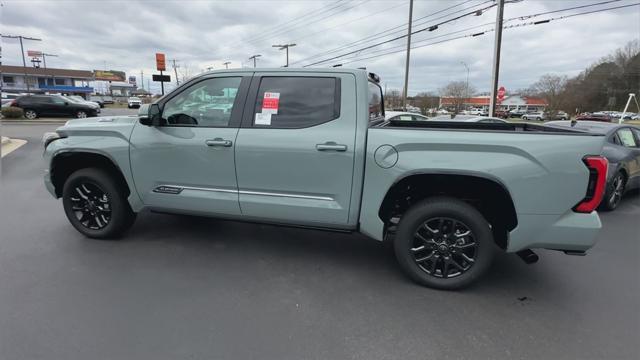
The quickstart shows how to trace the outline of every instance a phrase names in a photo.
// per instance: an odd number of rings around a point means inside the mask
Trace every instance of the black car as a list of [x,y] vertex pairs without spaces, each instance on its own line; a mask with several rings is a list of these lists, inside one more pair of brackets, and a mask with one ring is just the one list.
[[[640,188],[640,127],[630,125],[592,121],[577,121],[572,128],[593,133],[602,134],[606,136],[606,140],[602,155],[608,159],[609,163],[609,167],[606,194],[599,208],[608,211],[614,210],[619,204],[623,196],[627,191]],[[553,121],[546,124],[551,126],[572,127],[572,121]]]
[[24,115],[27,119],[34,119],[40,116],[58,116],[84,118],[91,116],[97,116],[98,110],[91,105],[73,102],[60,96],[52,95],[29,95],[22,96],[14,100],[10,105],[23,109]]

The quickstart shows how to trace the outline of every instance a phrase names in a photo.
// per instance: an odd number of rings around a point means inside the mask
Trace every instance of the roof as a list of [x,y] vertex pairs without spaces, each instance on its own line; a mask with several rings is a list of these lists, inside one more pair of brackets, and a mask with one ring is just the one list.
[[312,67],[308,68],[281,67],[279,68],[243,68],[227,69],[207,71],[197,75],[196,77],[205,76],[205,75],[221,73],[252,73],[257,71],[262,72],[301,72],[316,73],[320,72],[327,73],[367,73],[367,71],[363,69],[349,68],[345,67],[331,68],[316,68]]
[[4,65],[0,65],[0,72],[3,74],[8,74],[23,75],[26,69],[27,75],[32,75],[53,76],[75,78],[80,78],[93,79],[93,72],[85,70],[60,69],[56,68],[42,68],[26,67],[20,66]]
[[575,125],[576,126],[571,126],[572,121],[552,121],[545,124],[545,125],[559,127],[572,127],[572,128],[585,131],[592,133],[603,134],[607,134],[621,127],[636,127],[629,124],[623,124],[603,122],[593,121],[582,121],[578,120]]

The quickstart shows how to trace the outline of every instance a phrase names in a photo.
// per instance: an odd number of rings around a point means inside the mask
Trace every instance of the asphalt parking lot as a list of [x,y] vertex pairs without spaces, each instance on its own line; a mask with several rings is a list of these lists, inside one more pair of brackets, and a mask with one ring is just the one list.
[[28,140],[27,144],[2,159],[0,205],[0,358],[5,359],[346,359],[451,359],[516,358],[539,359],[638,359],[640,326],[640,195],[627,196],[617,211],[601,215],[604,226],[597,244],[585,258],[540,250],[540,262],[528,266],[513,254],[499,257],[486,278],[475,286],[460,292],[435,291],[413,284],[401,274],[389,247],[359,235],[342,234],[142,212],[132,230],[121,241],[99,241],[84,239],[66,220],[61,203],[49,196],[42,183],[41,135],[56,126],[24,125],[2,125],[2,135]]

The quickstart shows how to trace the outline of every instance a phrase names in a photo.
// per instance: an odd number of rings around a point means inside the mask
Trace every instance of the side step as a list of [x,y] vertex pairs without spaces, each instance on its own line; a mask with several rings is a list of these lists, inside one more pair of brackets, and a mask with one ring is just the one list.
[[566,250],[563,252],[567,255],[582,256],[586,256],[586,252],[585,251],[567,250]]
[[539,259],[538,255],[536,253],[529,249],[525,249],[517,252],[515,253],[527,264],[531,264],[536,263]]

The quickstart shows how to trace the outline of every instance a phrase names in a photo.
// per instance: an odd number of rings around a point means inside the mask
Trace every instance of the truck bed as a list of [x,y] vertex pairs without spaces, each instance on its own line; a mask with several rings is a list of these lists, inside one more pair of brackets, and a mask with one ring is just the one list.
[[519,132],[535,132],[549,134],[555,133],[565,135],[601,136],[601,135],[589,133],[578,129],[551,127],[540,124],[522,123],[481,123],[458,121],[417,121],[395,120],[380,122],[376,127],[393,128],[399,128],[434,129],[459,130],[475,130],[496,131]]

